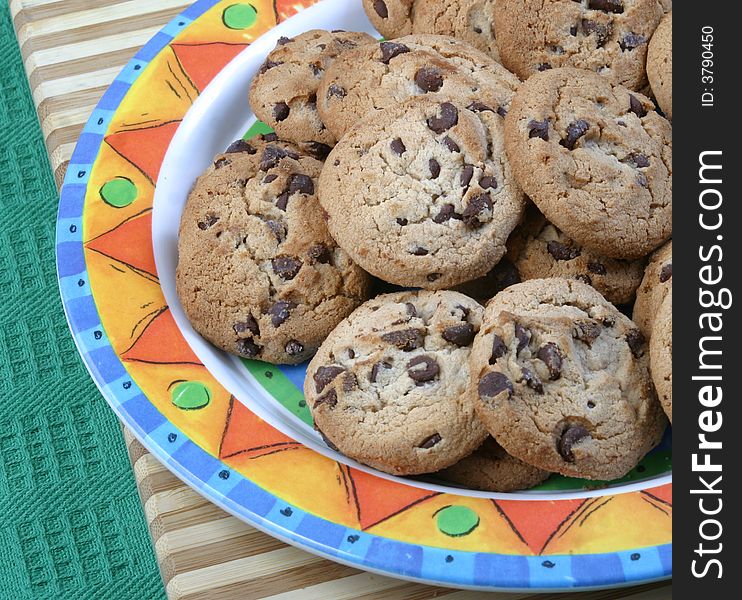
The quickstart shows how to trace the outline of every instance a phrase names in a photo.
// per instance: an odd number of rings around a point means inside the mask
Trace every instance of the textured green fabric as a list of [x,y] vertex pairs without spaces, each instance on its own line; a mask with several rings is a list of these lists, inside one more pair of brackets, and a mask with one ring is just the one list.
[[0,599],[144,599],[165,597],[119,425],[91,380],[76,351],[64,317],[56,283],[54,245],[57,195],[12,27],[7,2],[0,2],[0,261]]

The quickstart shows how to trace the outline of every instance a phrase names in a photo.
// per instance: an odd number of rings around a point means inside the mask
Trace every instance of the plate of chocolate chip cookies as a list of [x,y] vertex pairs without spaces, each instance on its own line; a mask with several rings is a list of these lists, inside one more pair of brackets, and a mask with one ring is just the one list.
[[279,539],[348,565],[391,576],[464,589],[551,591],[598,589],[661,580],[672,575],[672,165],[672,2],[656,0],[338,0],[240,3],[201,0],[176,19],[128,65],[101,102],[78,145],[61,198],[57,241],[60,287],[73,335],[94,379],[118,416],[165,466],[220,507]]

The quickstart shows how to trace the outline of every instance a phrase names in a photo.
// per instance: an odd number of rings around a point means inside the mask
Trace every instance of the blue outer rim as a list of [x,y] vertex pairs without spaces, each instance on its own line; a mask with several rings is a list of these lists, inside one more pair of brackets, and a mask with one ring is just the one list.
[[185,28],[220,0],[199,0],[173,20],[149,41],[125,67],[104,95],[81,134],[68,169],[62,190],[58,214],[56,240],[57,268],[61,297],[73,337],[85,364],[104,397],[122,420],[154,455],[179,477],[210,500],[247,522],[276,537],[325,557],[392,576],[448,586],[494,590],[556,590],[610,587],[667,579],[672,573],[672,544],[613,553],[577,555],[519,556],[457,551],[400,542],[342,526],[313,515],[287,503],[258,486],[200,448],[165,418],[131,379],[112,347],[103,327],[88,283],[82,236],[82,217],[89,174],[115,110],[148,63]]

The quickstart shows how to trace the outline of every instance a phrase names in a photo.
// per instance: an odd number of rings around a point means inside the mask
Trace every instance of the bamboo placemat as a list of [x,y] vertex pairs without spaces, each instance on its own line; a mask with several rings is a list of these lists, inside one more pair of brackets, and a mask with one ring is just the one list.
[[[473,600],[485,594],[430,587],[374,575],[328,561],[286,545],[224,513],[177,479],[125,431],[127,445],[160,569],[169,598],[189,600],[253,599],[292,600],[394,599],[409,600],[442,597],[452,600]],[[56,181],[60,185],[82,127],[108,85],[131,56],[165,24],[191,3],[177,0],[9,0],[14,24]],[[565,595],[495,594],[485,595],[493,600],[549,599],[573,597],[583,600],[610,600],[620,598],[635,600],[664,600],[672,596],[669,582],[628,589]]]

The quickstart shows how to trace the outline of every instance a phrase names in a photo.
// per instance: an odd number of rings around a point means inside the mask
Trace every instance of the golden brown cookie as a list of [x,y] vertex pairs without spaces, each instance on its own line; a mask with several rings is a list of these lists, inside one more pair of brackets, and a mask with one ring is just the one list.
[[672,288],[672,239],[651,255],[641,284],[638,290],[632,318],[647,339],[651,338],[655,319],[666,296]]
[[672,289],[670,289],[660,307],[656,319],[653,333],[650,343],[651,369],[655,388],[665,412],[672,423],[672,325]]
[[663,19],[654,34],[650,42],[647,59],[647,72],[652,91],[659,105],[668,118],[672,121],[672,12],[670,12]]

